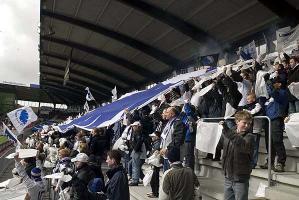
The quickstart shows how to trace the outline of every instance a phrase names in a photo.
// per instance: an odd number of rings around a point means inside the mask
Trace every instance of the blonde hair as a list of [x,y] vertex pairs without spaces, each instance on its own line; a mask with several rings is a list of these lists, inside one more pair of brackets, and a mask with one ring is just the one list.
[[86,153],[87,155],[88,151],[88,147],[87,143],[80,143],[78,148],[80,153]]
[[247,121],[252,121],[253,119],[252,115],[247,111],[238,111],[235,115],[235,120],[238,121],[244,120]]
[[256,100],[256,96],[255,93],[251,92],[247,94],[247,97],[250,96],[254,97]]

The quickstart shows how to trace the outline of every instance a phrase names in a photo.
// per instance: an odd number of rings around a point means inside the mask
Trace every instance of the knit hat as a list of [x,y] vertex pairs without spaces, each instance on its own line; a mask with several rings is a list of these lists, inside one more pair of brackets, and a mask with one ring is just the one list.
[[176,147],[172,147],[174,148],[169,149],[167,155],[168,160],[173,163],[173,162],[180,161],[180,149]]
[[36,167],[32,169],[31,172],[31,177],[35,178],[39,178],[41,175],[41,169],[40,169]]
[[95,178],[91,180],[88,185],[88,190],[93,193],[100,192],[104,189],[104,184],[102,179],[100,178]]

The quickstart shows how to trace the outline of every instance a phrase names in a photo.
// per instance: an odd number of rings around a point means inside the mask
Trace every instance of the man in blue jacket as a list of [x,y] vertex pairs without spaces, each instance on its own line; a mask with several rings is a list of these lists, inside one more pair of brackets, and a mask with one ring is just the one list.
[[[266,80],[267,86],[267,90],[270,98],[265,104],[266,110],[266,114],[271,120],[271,132],[272,140],[271,159],[271,163],[275,164],[274,163],[276,154],[278,158],[276,167],[274,165],[274,171],[279,172],[284,172],[284,168],[286,160],[286,152],[283,140],[284,122],[284,118],[286,115],[288,103],[287,93],[286,89],[282,87],[282,84],[279,78],[273,80]],[[266,139],[267,141],[267,136]]]

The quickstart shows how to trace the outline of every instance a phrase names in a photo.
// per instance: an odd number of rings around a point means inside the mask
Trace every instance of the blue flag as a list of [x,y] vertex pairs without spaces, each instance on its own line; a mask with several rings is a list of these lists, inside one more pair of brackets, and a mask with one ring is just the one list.
[[3,134],[9,138],[7,139],[9,139],[16,143],[17,144],[21,144],[17,138],[17,136],[12,133],[12,132],[3,122]]

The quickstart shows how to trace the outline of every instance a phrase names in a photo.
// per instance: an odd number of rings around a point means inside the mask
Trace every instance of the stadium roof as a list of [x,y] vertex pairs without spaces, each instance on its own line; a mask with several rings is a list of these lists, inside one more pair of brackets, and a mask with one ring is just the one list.
[[77,93],[70,93],[73,95],[78,97],[74,99],[73,100],[69,94],[69,91],[63,91],[55,88],[55,92],[54,94],[52,90],[50,91],[46,88],[41,89],[41,88],[34,87],[30,87],[18,85],[6,84],[0,83],[0,90],[1,92],[14,94],[16,100],[31,101],[35,102],[52,103],[59,104],[74,105],[78,105],[83,101],[84,101],[83,97]]
[[[40,69],[40,84],[42,88],[58,96],[79,101],[84,101],[84,89],[88,86],[95,97],[99,101],[111,99],[111,91],[116,84],[119,94],[162,80],[174,70],[183,62],[195,55],[208,55],[222,51],[227,46],[264,29],[271,24],[284,20],[298,21],[298,5],[296,0],[283,0],[277,1],[257,0],[114,0],[42,0],[41,4]],[[64,75],[68,60],[70,64],[70,74],[69,81],[63,86]]]

